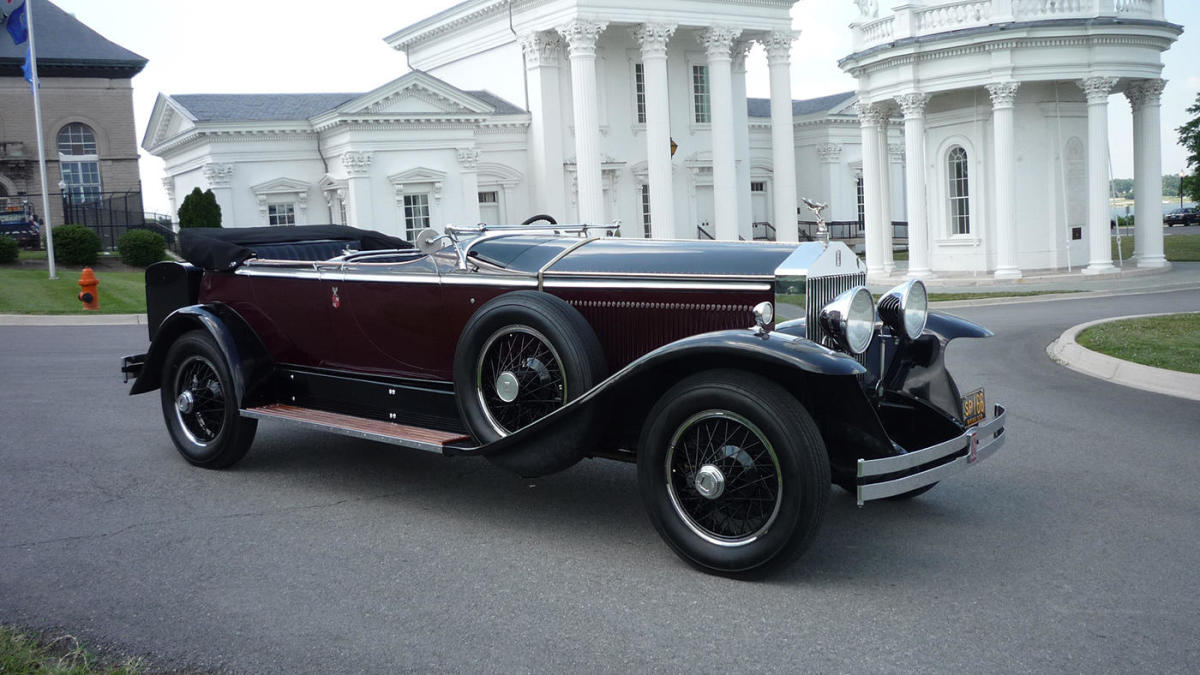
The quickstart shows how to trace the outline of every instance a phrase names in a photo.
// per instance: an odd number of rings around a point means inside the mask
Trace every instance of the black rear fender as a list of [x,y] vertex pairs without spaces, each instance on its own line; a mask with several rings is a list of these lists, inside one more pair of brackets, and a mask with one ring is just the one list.
[[233,380],[236,398],[240,408],[266,401],[269,390],[269,377],[273,364],[268,352],[256,334],[232,307],[219,303],[181,307],[170,314],[159,325],[141,371],[130,391],[131,396],[159,389],[163,364],[167,353],[174,341],[183,334],[196,329],[205,330],[213,337],[229,365]]

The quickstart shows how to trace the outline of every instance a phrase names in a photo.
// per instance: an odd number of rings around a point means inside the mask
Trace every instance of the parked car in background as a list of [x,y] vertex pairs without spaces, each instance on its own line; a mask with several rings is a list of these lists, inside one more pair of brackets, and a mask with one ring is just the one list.
[[28,205],[23,199],[9,198],[0,198],[0,236],[7,236],[17,241],[18,245],[24,248],[38,248],[40,244],[40,228]]
[[1183,225],[1193,225],[1200,224],[1200,207],[1191,206],[1193,207],[1184,207],[1175,209],[1166,214],[1163,219],[1164,224],[1168,226]]
[[412,243],[377,233],[339,226],[187,230],[181,235],[185,263],[159,262],[146,270],[150,349],[124,359],[121,371],[136,378],[131,394],[159,390],[167,431],[185,460],[203,468],[228,468],[245,455],[263,418],[453,456],[480,456],[523,476],[545,476],[589,457],[636,463],[641,496],[652,522],[673,551],[702,570],[729,575],[758,574],[792,562],[810,544],[823,518],[832,482],[864,501],[912,498],[996,450],[1004,442],[1005,409],[988,406],[981,387],[963,395],[943,362],[948,342],[960,337],[989,337],[990,331],[963,319],[929,311],[923,283],[911,280],[874,299],[866,287],[865,265],[843,244],[623,239],[609,236],[615,228],[546,224],[425,230]]

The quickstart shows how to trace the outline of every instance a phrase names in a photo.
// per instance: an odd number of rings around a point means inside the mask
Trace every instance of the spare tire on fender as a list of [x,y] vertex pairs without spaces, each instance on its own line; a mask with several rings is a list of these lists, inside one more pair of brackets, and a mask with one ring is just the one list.
[[[483,305],[466,323],[455,352],[454,381],[459,413],[476,441],[486,444],[503,438],[549,414],[588,391],[607,375],[607,366],[599,340],[585,318],[567,302],[549,294],[533,291],[516,291],[499,296]],[[554,443],[530,441],[488,457],[493,463],[524,476],[546,475],[572,466],[587,454],[594,429],[594,413],[582,411],[579,419],[573,419],[568,440],[557,434]]]

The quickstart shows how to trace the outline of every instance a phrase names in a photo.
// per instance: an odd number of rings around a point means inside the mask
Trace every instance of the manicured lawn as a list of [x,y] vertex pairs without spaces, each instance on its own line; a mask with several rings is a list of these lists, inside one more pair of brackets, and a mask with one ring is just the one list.
[[1084,330],[1077,338],[1078,343],[1086,348],[1114,357],[1146,365],[1184,372],[1200,374],[1200,313],[1191,313],[1117,321],[1101,324]]
[[[1167,234],[1164,238],[1164,253],[1168,261],[1177,262],[1195,262],[1200,261],[1200,235],[1184,235],[1180,234],[1174,235]],[[1130,236],[1121,236],[1121,260],[1130,258],[1134,251],[1134,238]],[[1117,260],[1117,245],[1114,237],[1112,244],[1112,259]]]
[[35,636],[6,627],[0,626],[0,673],[20,675],[31,674],[60,675],[88,675],[95,674],[118,675],[131,675],[142,671],[142,664],[135,658],[115,666],[101,664],[101,660],[80,646],[75,638],[65,635],[42,642]]
[[[80,290],[78,283],[81,269],[77,267],[57,266],[57,280],[49,280],[46,268],[11,265],[0,266],[0,313],[47,314],[88,314],[77,297]],[[109,271],[97,266],[96,273],[99,283],[100,313],[115,314],[146,313],[145,297],[144,271]]]

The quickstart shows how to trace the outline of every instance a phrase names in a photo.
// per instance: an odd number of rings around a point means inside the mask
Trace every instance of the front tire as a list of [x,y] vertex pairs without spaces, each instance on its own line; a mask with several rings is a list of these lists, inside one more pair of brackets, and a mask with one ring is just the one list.
[[243,458],[252,443],[256,432],[257,420],[241,417],[234,392],[232,375],[224,356],[214,340],[205,330],[194,330],[179,337],[171,346],[165,359],[160,387],[163,414],[171,438],[183,458],[195,466],[212,469],[228,468]]
[[805,408],[779,385],[763,377],[741,371],[715,370],[699,373],[679,382],[661,397],[648,416],[638,447],[638,472],[640,492],[651,521],[669,546],[684,560],[705,571],[734,576],[754,576],[792,563],[811,543],[823,519],[829,496],[830,466],[822,438]]

